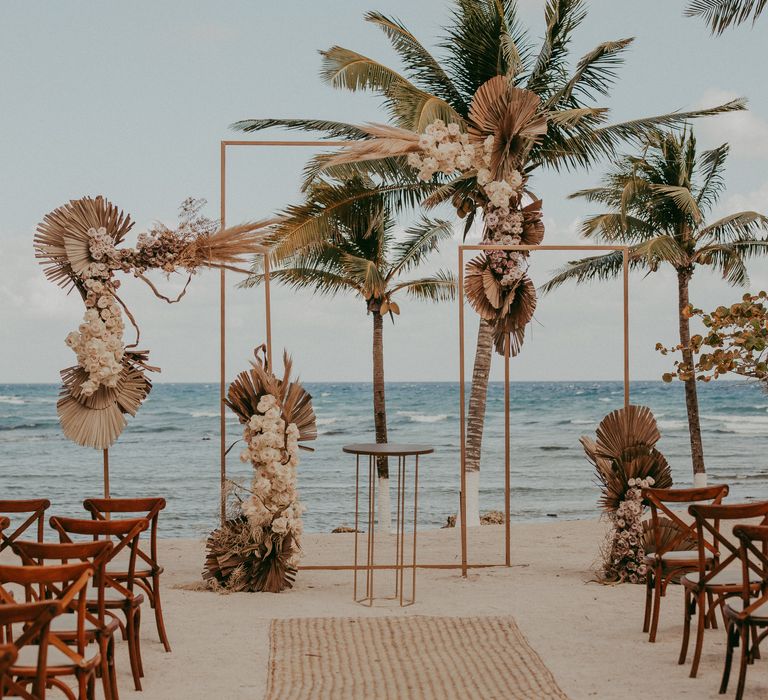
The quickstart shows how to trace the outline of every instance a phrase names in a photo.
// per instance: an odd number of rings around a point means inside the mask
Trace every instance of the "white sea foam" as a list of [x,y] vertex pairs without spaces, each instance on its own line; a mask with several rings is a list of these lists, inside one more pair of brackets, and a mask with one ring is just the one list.
[[668,431],[681,430],[686,429],[687,425],[686,421],[682,420],[658,420],[657,423],[659,428],[663,430],[670,430]]
[[591,420],[579,419],[571,419],[569,424],[578,425],[591,425],[595,424],[595,421]]
[[316,426],[323,426],[332,425],[337,422],[337,417],[329,417],[327,418],[316,418]]
[[22,405],[26,403],[25,400],[15,396],[0,395],[0,403],[10,404],[15,405]]
[[423,414],[418,412],[398,411],[397,415],[409,418],[411,422],[424,423],[433,423],[445,420],[448,418],[448,414]]

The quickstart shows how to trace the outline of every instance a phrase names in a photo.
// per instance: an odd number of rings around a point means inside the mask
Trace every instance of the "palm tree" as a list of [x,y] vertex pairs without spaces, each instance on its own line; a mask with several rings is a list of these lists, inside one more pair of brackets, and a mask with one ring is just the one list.
[[[421,277],[405,277],[436,251],[441,241],[452,238],[453,232],[450,222],[423,217],[398,236],[395,230],[395,218],[384,194],[368,178],[356,177],[347,181],[315,179],[304,203],[287,209],[285,219],[275,228],[270,242],[278,249],[282,240],[294,236],[321,216],[330,229],[320,243],[282,258],[279,267],[271,272],[272,279],[298,290],[311,289],[316,293],[331,296],[346,292],[360,299],[372,321],[372,369],[374,422],[376,442],[387,443],[387,423],[385,395],[383,330],[385,317],[399,315],[400,309],[396,299],[405,294],[416,300],[438,302],[455,298],[456,285],[452,273],[443,270]],[[381,457],[377,465],[379,480],[378,525],[381,530],[389,531],[391,518],[387,460]],[[245,287],[262,281],[262,274],[257,271],[244,282]]]
[[688,17],[697,16],[703,18],[709,27],[713,34],[721,34],[729,27],[739,25],[751,19],[753,25],[760,16],[765,8],[768,0],[691,0],[685,12]]
[[[588,217],[581,227],[582,235],[595,241],[630,245],[629,261],[631,267],[654,272],[663,264],[671,266],[677,274],[679,331],[683,362],[693,367],[690,339],[690,314],[689,285],[697,266],[712,266],[732,285],[749,284],[745,261],[750,256],[768,253],[768,241],[755,238],[756,230],[768,230],[768,218],[754,211],[746,211],[730,214],[710,223],[705,221],[724,189],[724,172],[729,146],[725,144],[697,155],[695,137],[688,129],[680,133],[659,134],[648,139],[643,151],[638,156],[624,156],[604,179],[602,186],[577,192],[570,196],[606,205],[609,211]],[[614,278],[622,272],[622,252],[618,251],[569,263],[543,287],[547,292],[572,278],[578,282]],[[694,478],[696,484],[706,484],[706,477],[699,417],[695,372],[684,379]]]
[[[665,126],[680,125],[690,119],[744,108],[744,100],[735,100],[719,107],[691,112],[678,112],[608,124],[608,109],[595,103],[608,95],[631,37],[601,43],[571,66],[570,44],[574,33],[586,18],[586,0],[547,0],[545,8],[545,33],[540,46],[533,45],[519,19],[516,0],[454,0],[451,24],[443,30],[440,43],[442,55],[439,61],[400,21],[372,11],[365,18],[384,32],[403,64],[400,71],[350,49],[335,46],[323,52],[322,79],[333,87],[355,91],[372,91],[380,96],[393,125],[419,132],[437,118],[462,124],[468,116],[470,104],[479,87],[498,74],[507,77],[512,85],[529,89],[541,98],[541,110],[560,116],[549,121],[547,133],[528,154],[525,169],[529,176],[537,167],[566,170],[590,167],[604,158],[614,156],[622,143],[637,142]],[[334,165],[325,172],[344,179],[360,173],[381,179],[392,207],[405,207],[429,197],[432,204],[474,190],[474,178],[446,182],[436,189],[415,181],[414,174],[403,157],[384,157],[378,160]],[[488,383],[492,354],[492,325],[480,320],[467,419],[466,469],[470,473],[479,473]],[[323,133],[329,138],[351,141],[368,137],[365,129],[343,122],[308,119],[248,119],[232,125],[236,130],[252,132],[275,127]],[[279,258],[320,240],[327,231],[321,220],[314,220],[311,227],[300,230],[294,238],[285,238],[275,253]],[[327,156],[319,156],[307,167],[307,186],[328,161]],[[479,512],[469,512],[468,525],[479,524]],[[466,236],[475,217],[475,210],[467,216]],[[477,503],[476,494],[467,493],[467,504]],[[477,478],[470,480],[470,487],[477,490]]]

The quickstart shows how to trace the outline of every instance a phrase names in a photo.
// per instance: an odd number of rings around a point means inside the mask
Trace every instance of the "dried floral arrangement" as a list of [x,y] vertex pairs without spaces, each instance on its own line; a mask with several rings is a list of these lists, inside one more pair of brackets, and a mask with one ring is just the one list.
[[284,372],[280,379],[269,368],[264,345],[255,350],[250,370],[240,373],[228,389],[226,403],[234,412],[243,426],[245,447],[240,460],[252,463],[254,474],[245,498],[238,497],[232,517],[208,537],[204,577],[210,587],[218,590],[279,592],[293,586],[300,554],[303,508],[296,486],[299,449],[311,449],[299,443],[317,438],[316,423],[310,395],[298,381],[291,380],[292,362],[288,355],[284,353]]
[[632,405],[609,413],[598,426],[595,441],[583,435],[580,440],[589,461],[593,464],[602,493],[598,503],[609,519],[611,526],[601,553],[602,557],[600,579],[606,582],[644,583],[646,574],[645,554],[652,549],[653,536],[643,521],[644,506],[641,491],[645,487],[668,488],[672,486],[671,471],[666,459],[655,446],[661,436],[653,413],[645,406]]
[[[420,133],[396,127],[375,124],[358,127],[367,137],[344,147],[324,161],[324,167],[396,156],[405,156],[419,180],[428,181],[444,175],[452,180],[424,201],[427,207],[450,198],[459,215],[467,219],[465,236],[479,208],[483,213],[482,244],[519,245],[538,245],[543,241],[542,202],[527,190],[526,160],[531,149],[546,133],[549,118],[566,118],[543,109],[539,96],[528,90],[512,86],[504,76],[496,76],[479,87],[473,98],[467,119],[451,123],[436,119]],[[494,325],[496,350],[503,355],[508,341],[510,355],[517,355],[523,343],[525,328],[533,316],[536,305],[536,290],[527,273],[529,251],[486,251],[468,262],[465,273],[467,299],[481,317]],[[531,202],[524,205],[525,194]]]
[[689,346],[678,345],[669,349],[659,343],[655,348],[663,354],[682,352],[682,359],[674,362],[674,372],[666,373],[662,377],[665,382],[672,382],[675,377],[683,381],[695,376],[698,381],[708,382],[730,373],[757,380],[768,389],[768,292],[761,291],[757,294],[745,294],[740,302],[708,312],[689,306],[684,310],[688,318],[699,318],[705,329],[705,333],[692,335]]
[[[265,221],[219,230],[218,223],[201,215],[205,200],[188,199],[182,204],[179,228],[173,229],[157,224],[139,236],[135,247],[120,246],[134,225],[130,217],[102,196],[73,200],[49,213],[39,225],[34,240],[35,254],[43,266],[47,278],[70,293],[74,289],[82,297],[86,310],[78,329],[68,334],[65,341],[76,355],[77,364],[60,372],[63,382],[57,409],[62,429],[67,438],[83,446],[105,449],[113,444],[127,424],[126,415],[134,416],[152,388],[147,372],[160,370],[148,364],[149,351],[138,349],[140,334],[135,318],[117,293],[121,283],[115,274],[127,273],[146,283],[159,298],[173,304],[182,298],[193,275],[202,267],[216,267],[236,270],[250,255],[266,251],[260,242],[260,231],[273,222]],[[181,293],[174,300],[162,294],[144,274],[152,268],[166,273],[187,272],[188,279]],[[135,342],[125,344],[123,313],[136,331]]]

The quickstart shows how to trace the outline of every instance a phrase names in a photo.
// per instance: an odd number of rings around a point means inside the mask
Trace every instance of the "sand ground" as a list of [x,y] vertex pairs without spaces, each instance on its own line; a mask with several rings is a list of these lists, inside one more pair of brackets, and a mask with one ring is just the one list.
[[[143,694],[133,693],[125,645],[121,643],[118,657],[121,697],[148,700],[260,700],[266,688],[269,622],[271,618],[303,616],[426,615],[458,616],[477,615],[512,615],[571,700],[598,698],[609,700],[630,696],[660,699],[693,698],[704,700],[733,696],[735,677],[727,696],[717,695],[724,654],[723,629],[707,631],[699,678],[689,679],[687,666],[676,665],[682,626],[682,591],[674,586],[663,603],[658,643],[650,644],[641,630],[645,587],[628,585],[608,587],[594,582],[592,572],[604,526],[596,521],[557,521],[512,526],[512,568],[473,569],[467,579],[450,570],[418,570],[417,604],[408,608],[364,607],[352,602],[352,572],[300,571],[294,590],[279,594],[220,594],[183,588],[199,580],[204,548],[202,541],[167,540],[162,543],[162,559],[166,568],[163,591],[165,616],[173,651],[166,655],[158,642],[150,610],[146,611],[142,630],[145,677]],[[353,550],[353,535],[305,535],[305,563],[350,563]],[[420,557],[434,561],[458,561],[458,530],[425,531],[419,538]],[[471,560],[503,561],[503,527],[486,526],[470,534]],[[766,658],[750,668],[747,679],[747,698],[768,698],[768,662]]]

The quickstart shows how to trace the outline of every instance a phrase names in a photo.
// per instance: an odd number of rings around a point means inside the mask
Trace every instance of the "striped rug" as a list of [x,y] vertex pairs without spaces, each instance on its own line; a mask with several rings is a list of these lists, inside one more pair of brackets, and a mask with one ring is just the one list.
[[483,617],[461,618],[412,616],[404,617],[329,618],[273,619],[270,634],[271,645],[267,700],[439,700],[479,698],[486,700],[568,700],[551,673],[528,643],[511,617]]

